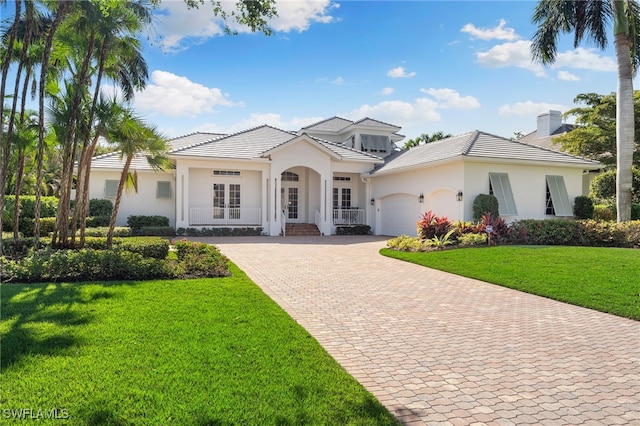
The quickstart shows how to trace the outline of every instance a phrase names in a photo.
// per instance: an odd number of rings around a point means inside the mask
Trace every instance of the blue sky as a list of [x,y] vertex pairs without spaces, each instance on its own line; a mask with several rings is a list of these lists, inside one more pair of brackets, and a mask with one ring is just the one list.
[[603,52],[589,45],[573,50],[571,35],[561,38],[557,64],[547,69],[530,61],[529,42],[535,30],[531,22],[535,2],[523,1],[358,1],[282,0],[278,2],[279,17],[270,23],[276,32],[271,36],[247,33],[241,28],[238,36],[224,35],[207,2],[197,10],[188,10],[181,0],[163,0],[146,38],[144,54],[149,66],[150,78],[146,89],[136,95],[134,105],[139,113],[170,137],[197,131],[233,132],[264,124],[291,131],[333,115],[355,120],[366,116],[401,126],[407,138],[438,131],[457,134],[478,129],[507,137],[517,132],[527,133],[535,129],[537,115],[552,109],[566,110],[574,106],[572,99],[581,92],[609,93],[616,91],[616,71],[612,36],[608,50]]

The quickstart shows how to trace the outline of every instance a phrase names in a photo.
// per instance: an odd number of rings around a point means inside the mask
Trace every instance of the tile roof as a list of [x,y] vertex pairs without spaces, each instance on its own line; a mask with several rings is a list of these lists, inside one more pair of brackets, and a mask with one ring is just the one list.
[[556,129],[551,135],[544,137],[537,137],[537,131],[534,131],[521,137],[518,141],[526,144],[538,146],[543,148],[552,150],[557,151],[562,151],[561,146],[558,144],[554,143],[554,139],[558,136],[565,134],[570,131],[574,129],[575,126],[571,124],[562,124],[560,128]]
[[302,128],[301,131],[316,131],[337,132],[353,124],[353,121],[335,116],[334,117],[327,119],[321,121]]
[[381,174],[445,160],[457,158],[482,158],[504,160],[518,162],[540,161],[554,163],[570,164],[594,169],[602,166],[598,162],[543,148],[511,140],[480,131],[475,131],[430,143],[405,151],[395,153],[387,158],[385,164],[375,168],[371,175]]
[[[91,164],[92,170],[99,169],[109,169],[122,170],[125,163],[125,158],[120,159],[120,152],[115,152],[94,157]],[[148,164],[147,157],[143,154],[139,154],[134,157],[130,166],[131,171],[135,170],[139,171],[146,170],[150,171],[154,169]]]
[[197,144],[209,140],[217,138],[227,136],[224,134],[215,133],[199,132],[189,134],[185,135],[174,138],[168,141],[168,144],[171,146],[172,150],[175,150],[183,148],[187,146]]

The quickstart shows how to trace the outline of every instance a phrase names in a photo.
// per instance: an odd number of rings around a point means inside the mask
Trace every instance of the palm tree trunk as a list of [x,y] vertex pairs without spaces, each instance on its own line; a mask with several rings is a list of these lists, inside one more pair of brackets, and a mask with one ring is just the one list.
[[106,246],[109,250],[112,245],[113,235],[117,216],[119,208],[124,187],[126,182],[133,156],[127,156],[121,175],[118,187],[111,218],[106,242]]
[[631,219],[632,183],[633,176],[632,171],[635,129],[634,116],[633,74],[630,56],[629,28],[625,12],[625,1],[614,1],[614,25],[615,39],[614,43],[618,67],[618,77],[616,111],[616,118],[617,122],[616,131],[617,163],[616,194],[617,222],[629,221]]
[[[15,13],[13,25],[7,44],[6,56],[3,63],[2,70],[2,75],[0,85],[0,122],[2,122],[4,115],[4,102],[6,86],[13,48],[17,32],[18,25],[21,14],[22,0],[15,1]],[[0,131],[0,189],[1,193],[0,202],[0,236],[2,230],[2,212],[4,211],[5,201],[4,193],[6,177],[6,171],[8,168],[8,161],[10,150],[10,140],[3,141],[4,131]],[[2,255],[2,238],[0,237],[0,255]]]
[[65,0],[59,0],[57,3],[58,8],[46,39],[41,66],[41,71],[39,85],[39,126],[38,147],[37,162],[36,195],[34,210],[35,211],[34,238],[34,248],[37,249],[39,245],[40,229],[40,217],[44,160],[44,149],[45,145],[44,136],[44,121],[45,111],[44,107],[45,89],[51,52],[53,44],[53,38],[60,24],[68,12],[72,3]]

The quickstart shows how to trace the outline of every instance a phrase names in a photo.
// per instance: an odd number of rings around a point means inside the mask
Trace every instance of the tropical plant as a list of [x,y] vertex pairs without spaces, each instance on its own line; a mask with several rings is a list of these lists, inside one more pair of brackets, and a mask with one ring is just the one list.
[[419,238],[426,240],[443,236],[449,232],[453,225],[447,217],[438,217],[430,210],[422,215],[417,223],[417,233]]
[[612,21],[615,48],[618,70],[618,80],[616,114],[617,183],[616,188],[617,222],[629,220],[631,215],[631,200],[633,151],[635,146],[633,77],[640,60],[640,4],[635,0],[586,0],[582,1],[564,0],[541,0],[536,7],[533,16],[533,21],[538,27],[533,37],[531,48],[533,59],[545,65],[554,63],[557,55],[558,37],[561,33],[573,33],[576,48],[585,37],[602,49],[606,48],[608,42],[607,35],[607,27]]
[[107,247],[111,246],[116,221],[125,184],[137,190],[137,174],[130,172],[130,167],[134,158],[139,155],[144,155],[149,165],[155,170],[162,170],[166,165],[168,160],[166,156],[167,148],[166,140],[155,127],[144,122],[141,118],[136,116],[131,109],[125,109],[117,127],[110,133],[108,141],[118,146],[119,156],[124,162],[117,190],[107,238]]
[[457,229],[450,229],[446,234],[442,235],[436,235],[433,237],[425,240],[425,244],[430,247],[437,248],[442,248],[449,245],[455,244],[456,241],[453,237]]

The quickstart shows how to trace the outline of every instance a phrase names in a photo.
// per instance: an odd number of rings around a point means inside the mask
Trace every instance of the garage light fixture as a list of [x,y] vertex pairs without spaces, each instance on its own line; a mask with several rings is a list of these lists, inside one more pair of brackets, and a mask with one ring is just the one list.
[[460,189],[456,195],[456,200],[458,201],[462,201],[463,199],[463,193]]
[[371,206],[374,206],[375,204],[375,199],[373,198],[371,198],[370,203]]
[[419,203],[423,203],[424,201],[424,195],[422,194],[420,194],[418,198]]

